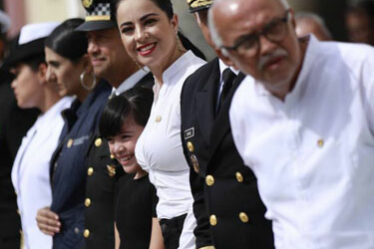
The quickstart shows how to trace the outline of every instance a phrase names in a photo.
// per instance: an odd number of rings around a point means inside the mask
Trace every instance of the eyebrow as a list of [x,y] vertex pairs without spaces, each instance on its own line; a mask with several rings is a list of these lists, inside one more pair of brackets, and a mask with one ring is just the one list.
[[[147,14],[143,16],[138,20],[143,21],[148,18],[152,16],[158,16],[158,14],[156,13],[151,13]],[[120,26],[131,25],[132,22],[125,22],[120,25]]]

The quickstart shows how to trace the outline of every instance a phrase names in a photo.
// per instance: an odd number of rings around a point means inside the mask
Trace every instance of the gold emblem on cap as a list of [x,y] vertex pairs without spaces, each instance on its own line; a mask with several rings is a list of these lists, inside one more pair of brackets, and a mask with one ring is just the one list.
[[110,177],[114,177],[116,173],[116,167],[112,165],[107,165],[107,168],[108,174]]
[[82,0],[82,3],[85,8],[90,8],[93,3],[93,0]]
[[203,7],[208,5],[212,5],[213,3],[213,1],[211,0],[188,0],[188,4],[189,4],[191,8],[196,8]]

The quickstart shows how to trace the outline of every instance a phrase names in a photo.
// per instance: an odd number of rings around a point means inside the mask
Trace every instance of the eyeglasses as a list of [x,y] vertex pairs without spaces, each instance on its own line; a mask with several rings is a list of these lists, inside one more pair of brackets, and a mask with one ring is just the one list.
[[250,56],[254,56],[257,52],[259,48],[259,37],[262,35],[268,40],[272,42],[279,42],[283,40],[286,34],[288,19],[289,21],[289,16],[290,10],[286,10],[284,17],[280,18],[276,18],[266,25],[261,31],[246,35],[239,39],[234,46],[222,46],[219,48],[228,50],[235,51],[240,54],[247,54]]

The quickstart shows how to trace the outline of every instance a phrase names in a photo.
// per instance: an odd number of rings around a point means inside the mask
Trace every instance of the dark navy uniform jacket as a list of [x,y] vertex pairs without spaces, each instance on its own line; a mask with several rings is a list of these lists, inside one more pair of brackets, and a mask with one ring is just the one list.
[[101,113],[110,93],[111,89],[107,83],[101,82],[88,96],[80,106],[75,102],[64,114],[66,122],[61,137],[60,142],[52,158],[51,163],[52,201],[51,210],[59,215],[62,226],[61,232],[55,235],[53,239],[53,249],[78,249],[84,247],[84,241],[83,237],[84,229],[84,203],[87,163],[87,155],[89,147],[92,142],[94,135]]
[[[86,243],[86,249],[114,249],[114,227],[115,191],[118,186],[118,181],[124,174],[122,167],[115,159],[111,158],[108,145],[105,139],[100,137],[98,131],[94,140],[90,147],[88,155],[88,163],[86,171],[87,176],[85,206],[85,224],[84,235]],[[151,88],[154,83],[153,75],[149,73],[136,83],[135,87],[140,87]]]
[[190,167],[190,180],[191,188],[194,198],[194,213],[197,220],[197,226],[195,230],[197,248],[214,245],[216,249],[239,249],[244,248],[269,249],[274,248],[271,222],[264,218],[265,208],[258,194],[257,181],[251,170],[245,166],[234,145],[229,120],[229,109],[232,96],[245,75],[239,74],[220,109],[216,115],[216,105],[220,79],[219,60],[215,59],[199,69],[186,80],[181,94],[182,141],[184,153]]

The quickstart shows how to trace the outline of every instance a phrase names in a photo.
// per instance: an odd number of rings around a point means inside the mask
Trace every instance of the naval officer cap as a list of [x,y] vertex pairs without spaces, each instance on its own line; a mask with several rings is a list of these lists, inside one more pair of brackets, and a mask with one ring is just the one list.
[[213,0],[187,0],[187,2],[189,6],[189,11],[192,13],[200,11],[209,9],[212,4],[213,4]]
[[114,16],[115,6],[115,1],[111,0],[81,0],[82,4],[86,11],[85,22],[76,28],[77,31],[85,31],[83,32],[101,30],[116,27],[115,14]]
[[58,22],[46,22],[42,23],[28,24],[22,27],[18,38],[13,45],[8,55],[4,61],[4,67],[9,68],[19,63],[40,55],[44,55],[44,42],[45,38],[49,36],[54,29],[61,23]]

